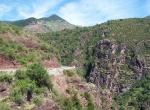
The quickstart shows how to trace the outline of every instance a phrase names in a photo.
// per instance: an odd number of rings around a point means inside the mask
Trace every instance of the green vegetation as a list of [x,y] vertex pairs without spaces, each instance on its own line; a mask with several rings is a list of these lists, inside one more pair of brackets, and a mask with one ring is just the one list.
[[[23,19],[25,20],[20,20],[12,22],[7,22],[10,24],[12,24],[18,26],[22,28],[25,27],[26,30],[32,32],[38,33],[43,32],[56,31],[60,31],[66,29],[71,29],[75,28],[75,26],[69,23],[63,19],[56,15],[50,15],[52,16],[38,19],[31,17],[33,18]],[[34,26],[38,26],[40,28],[36,29],[38,28],[34,28]],[[33,28],[32,26],[33,24]]]
[[3,33],[11,32],[11,33],[19,35],[22,34],[22,30],[18,27],[14,25],[7,24],[2,22],[0,22],[0,34],[5,34]]
[[40,106],[42,103],[42,99],[39,97],[35,97],[34,99],[33,97],[33,102],[38,106]]
[[84,95],[87,101],[88,101],[87,110],[94,110],[94,106],[93,101],[89,93],[85,92]]
[[13,79],[13,76],[3,72],[0,72],[0,82],[6,82],[11,83]]
[[[26,100],[30,100],[32,99],[32,95],[33,93],[37,94],[37,96],[41,94],[45,91],[49,89],[49,90],[52,89],[52,85],[51,80],[46,70],[40,65],[35,63],[36,64],[33,64],[29,66],[28,66],[26,70],[18,70],[16,73],[14,78],[15,78],[12,84],[13,86],[11,94],[10,99],[15,102],[15,103],[19,105],[23,104]],[[40,105],[41,102],[40,101],[38,98],[34,98],[33,101],[35,103],[38,105]]]
[[83,110],[83,108],[80,102],[80,100],[79,100],[77,95],[75,93],[74,95],[68,98],[59,96],[57,96],[55,100],[61,107],[62,108],[65,110]]
[[116,100],[119,105],[120,105],[120,109],[121,108],[124,110],[127,108],[127,109],[131,109],[131,108],[135,110],[146,110],[147,107],[147,105],[148,107],[147,102],[149,102],[150,98],[150,77],[147,77],[143,79],[139,81],[137,81],[137,82],[134,86],[133,88],[132,88],[127,92],[123,94],[116,97]]
[[[47,88],[52,90],[55,95],[54,97],[58,103],[63,109],[68,110],[82,110],[83,108],[78,98],[75,94],[69,98],[57,96],[57,92],[53,88],[52,82],[47,73],[40,65],[34,64],[28,67],[29,62],[41,62],[55,57],[60,61],[62,65],[74,65],[80,68],[75,71],[63,71],[67,76],[72,77],[76,74],[80,76],[85,76],[89,74],[91,70],[94,63],[95,46],[98,41],[102,39],[109,39],[119,45],[123,44],[127,45],[126,60],[125,64],[121,65],[118,64],[117,67],[119,71],[119,78],[115,79],[118,85],[129,86],[131,84],[132,88],[126,92],[118,95],[115,99],[116,103],[119,105],[120,109],[136,109],[134,110],[142,109],[146,109],[148,103],[150,99],[149,87],[150,83],[150,78],[148,77],[144,78],[139,81],[136,81],[136,78],[130,77],[136,75],[133,70],[134,66],[130,64],[137,58],[140,58],[145,60],[148,68],[150,65],[150,27],[150,19],[146,18],[133,18],[135,19],[115,20],[109,21],[105,23],[91,27],[76,28],[71,30],[64,29],[63,31],[33,34],[29,33],[25,33],[22,29],[12,25],[3,23],[0,23],[0,55],[4,56],[11,61],[15,60],[21,64],[27,66],[27,70],[19,70],[15,75],[15,80],[13,83],[13,87],[11,95],[11,99],[18,104],[22,104],[26,100],[25,97],[29,91],[32,93],[39,94],[43,93]],[[54,26],[57,22],[59,24],[63,22],[57,20],[54,22],[48,22],[42,26],[49,30],[53,27],[54,31],[55,30]],[[85,97],[88,101],[88,105],[87,109],[92,110],[94,105],[92,102],[92,99],[88,93],[84,93]],[[33,18],[23,21],[19,21],[16,25],[24,26],[37,21]],[[2,75],[0,78],[1,82],[5,81],[6,82],[12,83],[13,77],[6,75]],[[101,75],[105,76],[106,71],[110,68],[101,68],[100,71]],[[40,102],[38,98],[34,98],[34,103],[39,106]],[[109,67],[113,66],[110,62]],[[70,89],[68,92],[72,92]],[[119,52],[121,50],[116,50]],[[117,53],[116,56],[119,57]]]
[[64,70],[63,73],[68,76],[71,77],[76,75],[77,74],[76,70]]
[[[97,42],[98,41],[102,39],[109,39],[119,45],[121,44],[121,45],[125,44],[127,46],[126,59],[127,59],[124,65],[117,65],[117,68],[119,68],[119,79],[117,79],[117,84],[120,85],[127,86],[131,85],[135,83],[136,84],[132,86],[136,88],[136,89],[135,91],[131,89],[132,92],[130,93],[127,92],[128,95],[123,95],[122,98],[117,102],[121,102],[123,103],[120,109],[125,107],[129,104],[130,107],[128,109],[134,108],[136,110],[140,108],[146,107],[146,102],[147,104],[149,99],[148,92],[148,86],[141,85],[141,86],[137,88],[136,87],[137,82],[135,78],[131,77],[132,76],[136,75],[134,70],[132,69],[134,68],[131,63],[137,58],[141,59],[145,59],[146,66],[150,67],[150,50],[149,52],[150,46],[149,47],[150,41],[150,36],[149,38],[150,32],[150,19],[142,18],[132,18],[134,19],[116,20],[108,21],[108,22],[92,27],[78,28],[71,30],[64,30],[60,32],[56,32],[44,33],[38,34],[38,37],[46,42],[50,43],[54,45],[59,49],[59,51],[61,58],[61,63],[64,65],[75,65],[83,70],[82,75],[83,76],[88,75],[93,65],[95,50],[95,46]],[[108,72],[108,68],[102,68],[100,73],[105,73],[106,69]],[[68,72],[64,72],[68,75],[72,75],[72,73]],[[148,83],[149,79],[147,79],[145,83],[146,84]],[[123,101],[121,100],[126,100],[127,98],[127,102]],[[108,65],[112,67],[112,64]],[[135,94],[139,94],[137,95],[135,97]],[[142,94],[146,94],[147,95],[142,95]],[[117,50],[117,52],[121,50]],[[144,80],[146,79],[141,79]]]
[[0,110],[11,110],[11,108],[9,107],[10,106],[4,103],[0,103]]
[[21,64],[26,65],[30,62],[40,62],[44,60],[48,60],[51,58],[56,57],[59,61],[60,57],[58,51],[52,44],[49,44],[37,38],[33,35],[30,35],[30,33],[26,33],[21,29],[15,26],[2,23],[0,23],[0,55],[4,56],[7,59],[11,61],[11,60],[15,60]]

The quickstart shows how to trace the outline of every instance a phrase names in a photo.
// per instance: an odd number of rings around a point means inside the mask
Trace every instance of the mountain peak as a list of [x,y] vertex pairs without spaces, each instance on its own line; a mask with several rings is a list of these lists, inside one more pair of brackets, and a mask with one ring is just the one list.
[[66,21],[57,15],[55,14],[54,14],[48,17],[40,18],[43,20],[49,21],[52,20],[59,20]]

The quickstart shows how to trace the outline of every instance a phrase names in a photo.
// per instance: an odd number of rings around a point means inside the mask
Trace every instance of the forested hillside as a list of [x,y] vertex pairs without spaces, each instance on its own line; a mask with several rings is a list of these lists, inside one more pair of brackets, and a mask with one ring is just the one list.
[[[32,90],[35,95],[39,98],[32,100],[32,104],[35,103],[38,107],[34,109],[37,110],[43,107],[49,107],[49,105],[53,105],[53,109],[76,110],[144,110],[149,109],[150,103],[149,104],[150,96],[149,86],[150,78],[149,80],[150,64],[150,20],[148,16],[144,18],[136,18],[113,20],[104,23],[89,27],[77,27],[56,31],[47,30],[43,32],[34,33],[26,30],[23,26],[19,27],[8,23],[0,23],[0,57],[4,62],[0,64],[16,65],[12,67],[24,67],[25,69],[21,70],[14,75],[9,82],[9,76],[1,76],[1,83],[8,82],[9,89],[15,86],[17,90],[13,89],[14,91],[11,96],[13,95],[13,99],[7,98],[3,101],[16,103],[19,105],[14,105],[16,107],[20,106],[22,108],[27,107],[25,99],[28,88]],[[42,67],[39,63],[46,64],[42,66],[46,66],[50,67],[53,65],[46,65],[50,61],[67,66],[75,66],[77,70],[68,71],[64,71],[64,75],[60,76],[55,76],[49,79],[46,72]],[[46,96],[52,100],[47,103],[42,100],[46,99],[47,100]],[[40,80],[38,79],[44,76],[44,79]],[[39,100],[43,101],[43,106],[41,103]],[[15,95],[18,91],[19,96]],[[8,103],[11,106],[14,104]],[[26,86],[21,86],[22,84]]]

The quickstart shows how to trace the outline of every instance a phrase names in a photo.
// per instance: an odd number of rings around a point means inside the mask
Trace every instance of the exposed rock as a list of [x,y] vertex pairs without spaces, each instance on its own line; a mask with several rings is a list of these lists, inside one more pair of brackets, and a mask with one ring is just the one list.
[[92,70],[89,76],[89,81],[96,84],[99,88],[100,87],[110,90],[110,91],[119,93],[124,92],[130,88],[135,81],[135,80],[139,80],[146,74],[145,67],[145,63],[144,59],[141,59],[141,57],[137,55],[135,55],[134,51],[130,51],[132,50],[126,46],[128,45],[122,43],[122,44],[117,43],[108,39],[104,39],[104,40],[99,41],[96,46],[95,55],[95,62],[94,62]]
[[0,85],[0,92],[3,92],[7,90],[7,84],[3,83],[1,84]]

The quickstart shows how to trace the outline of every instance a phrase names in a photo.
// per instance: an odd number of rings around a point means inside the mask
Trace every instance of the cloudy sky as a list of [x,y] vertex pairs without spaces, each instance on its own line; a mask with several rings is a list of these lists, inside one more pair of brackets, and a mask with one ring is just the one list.
[[86,26],[93,25],[104,22],[108,20],[124,18],[137,17],[142,17],[150,15],[150,0],[0,0],[0,20],[16,20],[23,19],[31,17],[39,18],[43,17],[47,17],[51,15],[52,14],[56,14],[73,24]]

